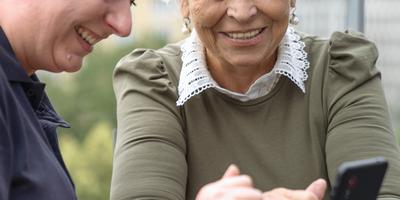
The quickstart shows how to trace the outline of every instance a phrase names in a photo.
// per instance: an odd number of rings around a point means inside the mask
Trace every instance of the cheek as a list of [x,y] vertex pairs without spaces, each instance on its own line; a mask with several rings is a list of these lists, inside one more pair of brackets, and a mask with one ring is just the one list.
[[217,24],[219,20],[223,17],[225,13],[225,9],[224,6],[219,3],[213,1],[207,0],[199,0],[197,1],[192,1],[189,7],[190,11],[191,20],[195,23],[201,26],[210,28]]
[[289,1],[285,0],[284,1],[280,0],[266,0],[268,1],[263,1],[263,5],[259,7],[260,11],[264,13],[270,18],[275,21],[279,21],[288,18],[290,7]]
[[225,14],[226,9],[222,2],[217,2],[213,0],[194,0],[190,2],[189,8],[190,10],[190,15],[193,25],[197,32],[199,37],[207,49],[212,50],[215,43],[215,38],[213,28],[220,20]]

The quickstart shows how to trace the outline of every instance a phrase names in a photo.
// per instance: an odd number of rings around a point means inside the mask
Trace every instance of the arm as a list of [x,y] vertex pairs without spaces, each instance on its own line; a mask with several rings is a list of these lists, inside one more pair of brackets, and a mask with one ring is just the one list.
[[115,152],[113,174],[111,188],[111,199],[184,199],[185,195],[187,168],[185,156],[186,152],[186,146],[182,120],[180,116],[180,108],[174,105],[177,98],[176,89],[170,82],[167,72],[160,70],[163,61],[157,54],[151,51],[142,51],[138,50],[129,55],[117,66],[114,76],[114,87],[117,99],[118,135]]
[[378,55],[375,45],[370,41],[360,34],[350,31],[348,34],[336,33],[332,36],[330,52],[331,58],[329,71],[327,72],[324,89],[325,93],[324,98],[328,120],[328,128],[326,144],[326,159],[329,176],[331,183],[335,180],[337,168],[343,162],[375,157],[379,156],[383,156],[387,158],[389,162],[389,168],[380,192],[379,198],[387,197],[394,199],[400,199],[400,153],[396,138],[393,132],[391,122],[390,116],[381,84],[379,72],[374,65]]

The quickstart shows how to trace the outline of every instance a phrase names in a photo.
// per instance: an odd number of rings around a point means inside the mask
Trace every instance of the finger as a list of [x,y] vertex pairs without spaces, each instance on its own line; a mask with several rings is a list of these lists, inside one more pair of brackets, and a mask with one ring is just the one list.
[[227,199],[250,200],[260,200],[263,198],[262,193],[260,190],[252,188],[244,187],[235,187],[233,188],[225,189],[221,192],[223,192],[223,195],[220,196],[224,198],[220,198],[222,199]]
[[264,199],[269,199],[290,200],[317,200],[317,196],[314,193],[302,190],[291,190],[284,188],[277,188],[263,194]]
[[303,190],[296,190],[294,191],[288,191],[285,195],[286,198],[292,200],[320,200],[322,199],[318,199],[316,195],[315,194],[311,192],[307,192]]
[[222,177],[222,179],[226,178],[240,175],[240,171],[238,167],[236,165],[232,164],[231,164],[226,171]]
[[262,194],[263,198],[263,200],[272,200],[276,199],[283,200],[288,200],[288,199],[285,194],[286,193],[288,192],[287,189],[283,188],[277,188],[275,189],[274,189],[270,191],[265,192]]
[[218,186],[218,182],[213,182],[215,183],[208,184],[202,187],[196,197],[196,200],[200,200],[221,199],[249,199],[260,200],[262,197],[262,192],[259,190],[251,187],[243,186],[235,186],[227,187],[219,185]]
[[280,194],[277,193],[273,191],[268,191],[266,192],[265,192],[262,194],[263,200],[271,200],[276,199],[283,200],[287,200],[287,198],[286,198]]
[[240,176],[228,177],[224,178],[216,182],[216,183],[218,186],[227,188],[228,187],[253,187],[253,182],[251,177],[247,175],[238,175]]
[[324,197],[325,192],[327,188],[327,184],[325,180],[323,179],[318,179],[312,183],[307,187],[306,191],[314,193],[318,198],[320,200]]

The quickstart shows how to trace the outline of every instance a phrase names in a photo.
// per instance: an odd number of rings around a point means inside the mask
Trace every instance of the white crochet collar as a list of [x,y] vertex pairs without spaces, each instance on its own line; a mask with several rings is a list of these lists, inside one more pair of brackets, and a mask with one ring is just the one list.
[[309,67],[309,63],[307,60],[307,54],[304,50],[305,45],[304,42],[300,41],[300,36],[294,33],[294,29],[292,27],[288,27],[287,31],[279,45],[278,52],[277,61],[272,71],[262,76],[251,86],[246,94],[235,93],[219,86],[215,80],[212,77],[208,69],[205,57],[205,49],[194,28],[191,34],[180,47],[183,53],[181,58],[183,62],[178,87],[179,97],[176,103],[178,107],[182,105],[190,98],[208,88],[214,88],[218,91],[241,101],[246,101],[264,96],[270,92],[278,81],[281,74],[291,79],[305,94],[304,80],[305,82],[308,76],[306,71]]

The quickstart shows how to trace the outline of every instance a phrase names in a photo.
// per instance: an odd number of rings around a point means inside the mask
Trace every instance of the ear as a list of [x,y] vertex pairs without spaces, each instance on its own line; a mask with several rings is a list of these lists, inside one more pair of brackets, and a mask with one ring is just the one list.
[[189,9],[188,0],[180,0],[180,7],[181,15],[182,15],[184,19],[187,19],[188,18],[190,13]]
[[290,0],[290,5],[292,8],[296,7],[296,0]]

